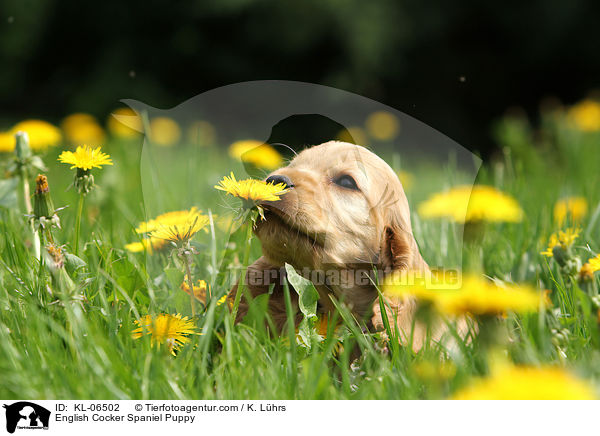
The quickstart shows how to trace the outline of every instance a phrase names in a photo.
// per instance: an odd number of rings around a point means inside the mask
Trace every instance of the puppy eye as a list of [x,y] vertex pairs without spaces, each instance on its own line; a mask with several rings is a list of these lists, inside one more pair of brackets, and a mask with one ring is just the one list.
[[360,190],[359,189],[355,181],[351,176],[347,175],[342,175],[334,180],[334,183],[341,187],[348,189],[356,190]]

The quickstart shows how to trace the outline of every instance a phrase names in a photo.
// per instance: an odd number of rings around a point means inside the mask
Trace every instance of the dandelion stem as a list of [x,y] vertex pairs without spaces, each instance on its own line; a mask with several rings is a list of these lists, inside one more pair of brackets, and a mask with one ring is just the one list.
[[23,200],[23,209],[26,214],[32,214],[33,209],[32,204],[30,198],[30,194],[29,183],[27,178],[28,176],[25,170],[21,168],[20,175],[20,179],[21,197]]
[[[45,280],[46,275],[45,272],[45,261],[44,256],[40,255],[39,260],[38,281],[39,290],[38,295],[42,301],[42,305],[45,306],[46,301],[45,300],[45,294],[44,290]],[[39,232],[35,232],[39,242],[45,246],[44,242],[43,231],[40,227]]]
[[[29,145],[29,138],[26,132],[19,131],[15,135],[15,161],[18,172],[20,196],[19,197],[19,205],[26,214],[31,216],[33,212],[28,179],[30,174],[30,169],[32,166],[32,157]],[[40,260],[40,240],[35,228],[33,220],[30,217],[29,224],[32,236],[32,240],[36,259]]]
[[207,301],[210,300],[210,288],[214,286],[216,281],[217,273],[218,269],[217,265],[216,250],[217,252],[216,243],[216,237],[215,232],[214,221],[212,213],[210,209],[208,211],[209,220],[210,224],[211,242],[211,286],[207,288]]
[[79,247],[80,230],[82,211],[83,213],[84,193],[80,193],[78,203],[77,215],[76,216],[75,231],[74,252],[76,256],[78,255]]
[[242,268],[242,270],[238,284],[237,290],[234,301],[233,312],[233,320],[236,319],[239,306],[245,285],[245,281],[249,259],[251,244],[252,229],[253,225],[251,219],[248,219],[247,224],[247,230],[245,240],[244,239],[245,247]]
[[[21,167],[19,172],[20,182],[20,199],[22,202],[22,208],[27,215],[33,215],[33,210],[28,179],[28,173],[25,168]],[[36,259],[40,260],[40,241],[38,233],[35,229],[34,224],[32,219],[28,219],[33,241],[34,253]]]
[[[190,301],[192,316],[194,317],[196,316],[195,312],[194,297],[194,289],[192,277],[190,263],[191,265],[191,258],[190,260],[191,254],[187,252],[184,256],[184,263],[186,271],[188,281],[188,285],[190,290]],[[206,304],[208,307],[208,299]]]

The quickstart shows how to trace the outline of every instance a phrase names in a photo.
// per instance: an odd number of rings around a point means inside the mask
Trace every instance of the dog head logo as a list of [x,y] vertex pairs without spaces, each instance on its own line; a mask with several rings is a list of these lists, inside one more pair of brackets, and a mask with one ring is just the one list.
[[31,402],[18,402],[11,405],[2,405],[6,410],[6,428],[9,433],[14,433],[17,428],[22,429],[48,429],[50,416],[51,412],[43,407]]

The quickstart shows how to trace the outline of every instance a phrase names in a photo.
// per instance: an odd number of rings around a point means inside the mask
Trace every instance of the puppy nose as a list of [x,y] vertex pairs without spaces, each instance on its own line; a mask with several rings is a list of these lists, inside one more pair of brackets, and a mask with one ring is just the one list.
[[267,183],[278,184],[284,183],[282,184],[284,184],[286,188],[291,188],[295,187],[291,180],[287,176],[283,175],[270,175],[266,180]]

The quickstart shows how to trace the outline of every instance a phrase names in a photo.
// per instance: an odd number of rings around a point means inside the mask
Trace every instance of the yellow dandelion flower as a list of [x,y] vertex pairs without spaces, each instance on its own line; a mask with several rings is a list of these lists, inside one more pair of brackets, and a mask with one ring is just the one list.
[[419,271],[403,270],[401,271],[395,271],[387,276],[382,285],[383,292],[387,294],[402,297],[407,296],[411,296],[424,301],[432,301],[443,293],[440,292],[447,290],[456,290],[460,288],[462,278],[457,271],[453,278],[449,275],[439,274],[434,271]]
[[593,280],[594,274],[595,272],[600,271],[600,255],[595,257],[588,260],[581,268],[579,272],[580,278],[584,280]]
[[150,138],[153,143],[160,146],[172,146],[179,142],[181,135],[181,130],[178,124],[173,119],[166,117],[155,117],[150,122]]
[[125,249],[133,253],[142,252],[146,250],[150,251],[151,249],[151,244],[148,243],[146,239],[141,242],[136,242],[130,243],[125,245]]
[[371,114],[367,119],[365,124],[368,132],[374,138],[382,141],[394,139],[398,134],[400,130],[400,123],[397,117],[392,113],[384,111],[378,111]]
[[368,144],[368,139],[365,130],[360,127],[356,126],[351,126],[341,131],[340,131],[336,137],[337,140],[344,142],[353,143],[358,145],[367,146]]
[[556,202],[553,213],[554,219],[560,227],[563,225],[569,216],[573,222],[579,222],[586,216],[588,209],[588,204],[586,199],[582,197],[571,197],[563,199]]
[[600,271],[600,255],[597,256],[589,260],[588,261],[587,263],[589,264],[591,268],[594,272],[599,271]]
[[[316,322],[314,326],[317,333],[322,337],[327,338],[328,329],[333,322],[327,314],[320,314],[317,318]],[[334,333],[340,325],[340,321],[338,320],[333,327]],[[299,333],[299,329],[297,327],[296,331],[297,335]]]
[[568,228],[563,231],[559,231],[558,235],[558,239],[561,245],[568,246],[572,245],[578,237],[580,233],[580,228]]
[[[206,281],[198,279],[197,284],[193,284],[193,294],[196,299],[200,301],[204,304],[206,304],[206,298],[208,286]],[[190,294],[190,289],[188,281],[188,277],[186,274],[181,285],[181,289],[188,294]]]
[[158,215],[157,217],[146,222],[142,222],[136,229],[136,233],[148,233],[162,226],[180,226],[184,225],[188,222],[192,221],[197,217],[203,217],[202,212],[195,207],[190,208],[192,209],[186,210],[173,211]]
[[[193,289],[194,297],[205,305],[206,305],[206,301],[207,291],[209,287],[206,281],[199,279],[196,284],[193,284]],[[183,283],[181,285],[181,289],[188,294],[190,294],[190,290],[188,282],[188,276],[185,274]],[[225,294],[217,301],[216,305],[219,306],[225,302],[227,298],[227,294]]]
[[8,132],[0,132],[0,152],[12,152],[15,150],[16,142],[14,135]]
[[127,244],[125,245],[125,249],[133,253],[143,252],[146,251],[151,254],[155,251],[158,251],[165,247],[167,241],[163,239],[153,238],[145,238],[140,241]]
[[578,129],[585,132],[594,132],[600,130],[600,102],[590,99],[586,99],[571,107],[568,112],[568,118],[574,125]]
[[61,131],[55,126],[45,121],[39,120],[26,120],[15,125],[10,132],[13,135],[20,131],[27,132],[30,142],[29,144],[31,149],[35,151],[43,151],[60,143],[62,139]]
[[217,302],[217,306],[224,304],[227,300],[228,302],[228,294],[224,294]]
[[408,283],[403,279],[399,280],[395,273],[386,278],[382,287],[384,293],[395,296],[414,296],[418,300],[432,304],[439,312],[451,315],[469,314],[478,315],[494,315],[501,314],[507,311],[522,313],[537,311],[544,303],[543,294],[526,285],[500,284],[472,275],[462,276],[462,282],[457,287],[454,279],[446,283],[437,283],[426,280],[420,280]]
[[490,186],[479,185],[471,186],[464,185],[453,188],[445,192],[435,194],[418,206],[418,213],[424,218],[444,217],[460,223],[475,221],[506,222],[518,222],[522,220],[523,212],[517,201],[510,196]]
[[457,314],[470,313],[475,315],[496,314],[506,311],[524,313],[538,310],[543,299],[543,295],[526,285],[510,285],[500,286],[492,282],[474,277],[468,277],[463,280],[462,289],[454,292],[450,291],[438,304],[442,313]]
[[556,234],[552,234],[549,239],[547,248],[546,250],[539,253],[547,257],[553,257],[553,251],[554,247],[560,245],[558,238]]
[[269,145],[256,140],[240,140],[242,141],[237,141],[230,145],[229,150],[229,155],[233,158],[244,162],[253,164],[257,167],[269,170],[273,170],[281,167],[283,163],[283,159],[279,152]]
[[593,280],[594,274],[594,270],[590,263],[586,263],[580,268],[579,273],[579,277],[580,279],[585,281],[589,281]]
[[138,137],[143,130],[142,121],[135,111],[129,108],[120,108],[113,111],[107,120],[107,129],[115,136],[121,138],[133,138]]
[[134,339],[138,339],[145,335],[151,335],[151,346],[157,345],[159,349],[164,343],[173,355],[185,344],[190,341],[190,335],[197,334],[195,324],[186,317],[182,317],[179,313],[175,315],[165,314],[160,314],[153,317],[149,315],[144,316],[139,320],[134,321],[140,327],[132,331]]
[[81,145],[86,144],[94,146],[98,146],[105,142],[105,135],[104,131],[93,116],[83,113],[76,113],[66,117],[61,124],[62,129],[68,142],[77,145]]
[[489,377],[478,380],[471,385],[461,390],[454,395],[453,399],[460,400],[590,400],[596,398],[594,390],[590,384],[559,368],[545,367],[510,366],[506,365],[493,371]]
[[232,171],[229,177],[226,176],[213,188],[224,191],[233,196],[246,200],[247,204],[251,207],[261,202],[268,201],[276,201],[280,200],[279,196],[286,192],[286,186],[284,183],[276,184],[267,183],[261,180],[249,179],[237,181]]
[[60,154],[58,159],[60,162],[73,165],[69,168],[72,169],[77,168],[86,171],[95,167],[100,169],[104,165],[113,165],[109,155],[105,153],[101,152],[101,147],[93,148],[86,146],[78,146],[75,152],[68,151],[64,151]]
[[558,246],[565,250],[572,246],[578,237],[580,232],[580,228],[568,228],[557,233],[553,233],[550,237],[546,251],[540,252],[547,257],[553,257],[553,249]]
[[183,243],[187,242],[199,231],[205,228],[209,223],[208,217],[201,215],[197,215],[181,224],[176,224],[168,225],[160,224],[158,228],[150,232],[150,237],[178,243]]

